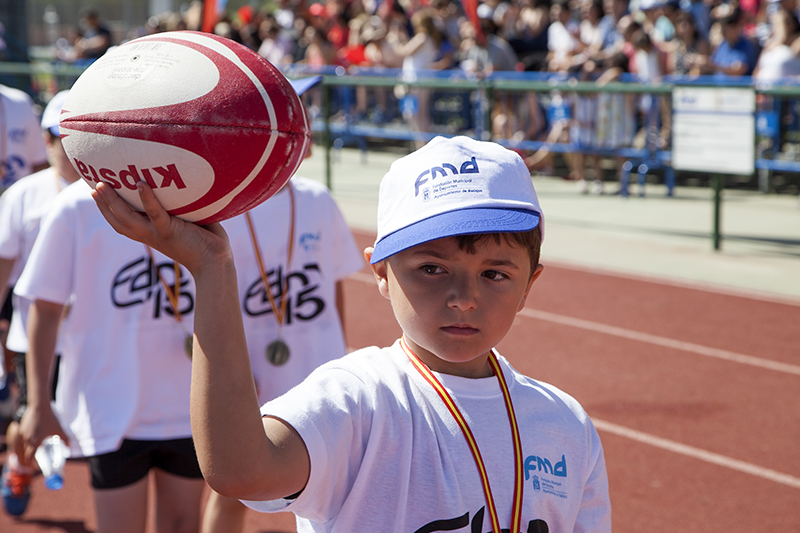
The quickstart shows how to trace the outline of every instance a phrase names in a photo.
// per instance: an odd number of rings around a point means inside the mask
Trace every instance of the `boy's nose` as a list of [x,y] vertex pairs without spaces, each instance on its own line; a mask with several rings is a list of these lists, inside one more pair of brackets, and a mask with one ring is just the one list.
[[464,311],[475,309],[477,306],[477,283],[466,276],[456,278],[453,282],[448,299],[448,306],[453,309]]

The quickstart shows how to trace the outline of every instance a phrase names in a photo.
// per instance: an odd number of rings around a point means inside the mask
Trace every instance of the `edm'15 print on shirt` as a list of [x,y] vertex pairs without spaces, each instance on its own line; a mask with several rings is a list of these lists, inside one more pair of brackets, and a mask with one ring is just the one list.
[[[114,306],[118,308],[124,308],[139,305],[152,305],[152,319],[159,319],[165,314],[169,317],[175,317],[175,313],[160,281],[159,274],[170,287],[175,287],[175,263],[167,259],[159,261],[154,265],[149,256],[145,255],[122,266],[114,276],[111,291],[111,299]],[[178,311],[182,316],[191,313],[194,308],[194,297],[189,287],[191,275],[180,267],[178,299]]]
[[[270,289],[276,300],[280,300],[287,283],[286,296],[288,300],[286,304],[286,314],[283,323],[287,325],[291,324],[293,320],[307,321],[312,320],[321,314],[325,309],[327,304],[322,297],[320,286],[321,268],[317,262],[305,264],[296,270],[285,273],[283,265],[267,271],[267,278],[270,285]],[[260,276],[247,286],[243,306],[246,316],[255,317],[274,313],[262,280]]]

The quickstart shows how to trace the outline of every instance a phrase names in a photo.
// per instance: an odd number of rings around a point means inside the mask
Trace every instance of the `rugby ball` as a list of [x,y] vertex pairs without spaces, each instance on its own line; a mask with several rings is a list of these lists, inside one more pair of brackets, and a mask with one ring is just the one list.
[[149,184],[168,213],[202,225],[227,219],[251,209],[274,194],[290,179],[303,159],[310,139],[309,126],[301,101],[285,77],[275,67],[250,49],[233,41],[210,34],[190,31],[177,31],[146,36],[116,47],[94,62],[76,81],[64,104],[59,125],[64,149],[79,174],[93,187],[102,181],[112,187],[135,209],[142,210],[135,184],[142,179]]

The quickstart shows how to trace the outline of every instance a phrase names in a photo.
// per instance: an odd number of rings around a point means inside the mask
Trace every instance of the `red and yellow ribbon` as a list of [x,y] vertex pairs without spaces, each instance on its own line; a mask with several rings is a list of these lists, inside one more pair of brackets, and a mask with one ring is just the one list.
[[[438,394],[460,428],[466,440],[475,461],[481,481],[490,518],[493,533],[502,533],[486,469],[478,445],[470,428],[450,394],[427,366],[414,353],[402,338],[400,345],[413,365]],[[520,531],[523,497],[523,461],[520,435],[511,396],[501,368],[493,351],[489,355],[488,361],[498,380],[504,399],[511,429],[514,453],[515,474],[512,516],[510,531],[516,533]]]

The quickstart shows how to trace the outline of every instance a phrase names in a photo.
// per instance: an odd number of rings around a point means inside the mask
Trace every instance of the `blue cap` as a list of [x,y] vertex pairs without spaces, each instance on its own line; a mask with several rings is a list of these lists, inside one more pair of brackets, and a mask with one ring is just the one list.
[[321,82],[322,76],[319,75],[310,77],[288,80],[298,95],[301,95],[309,89],[314,86]]

